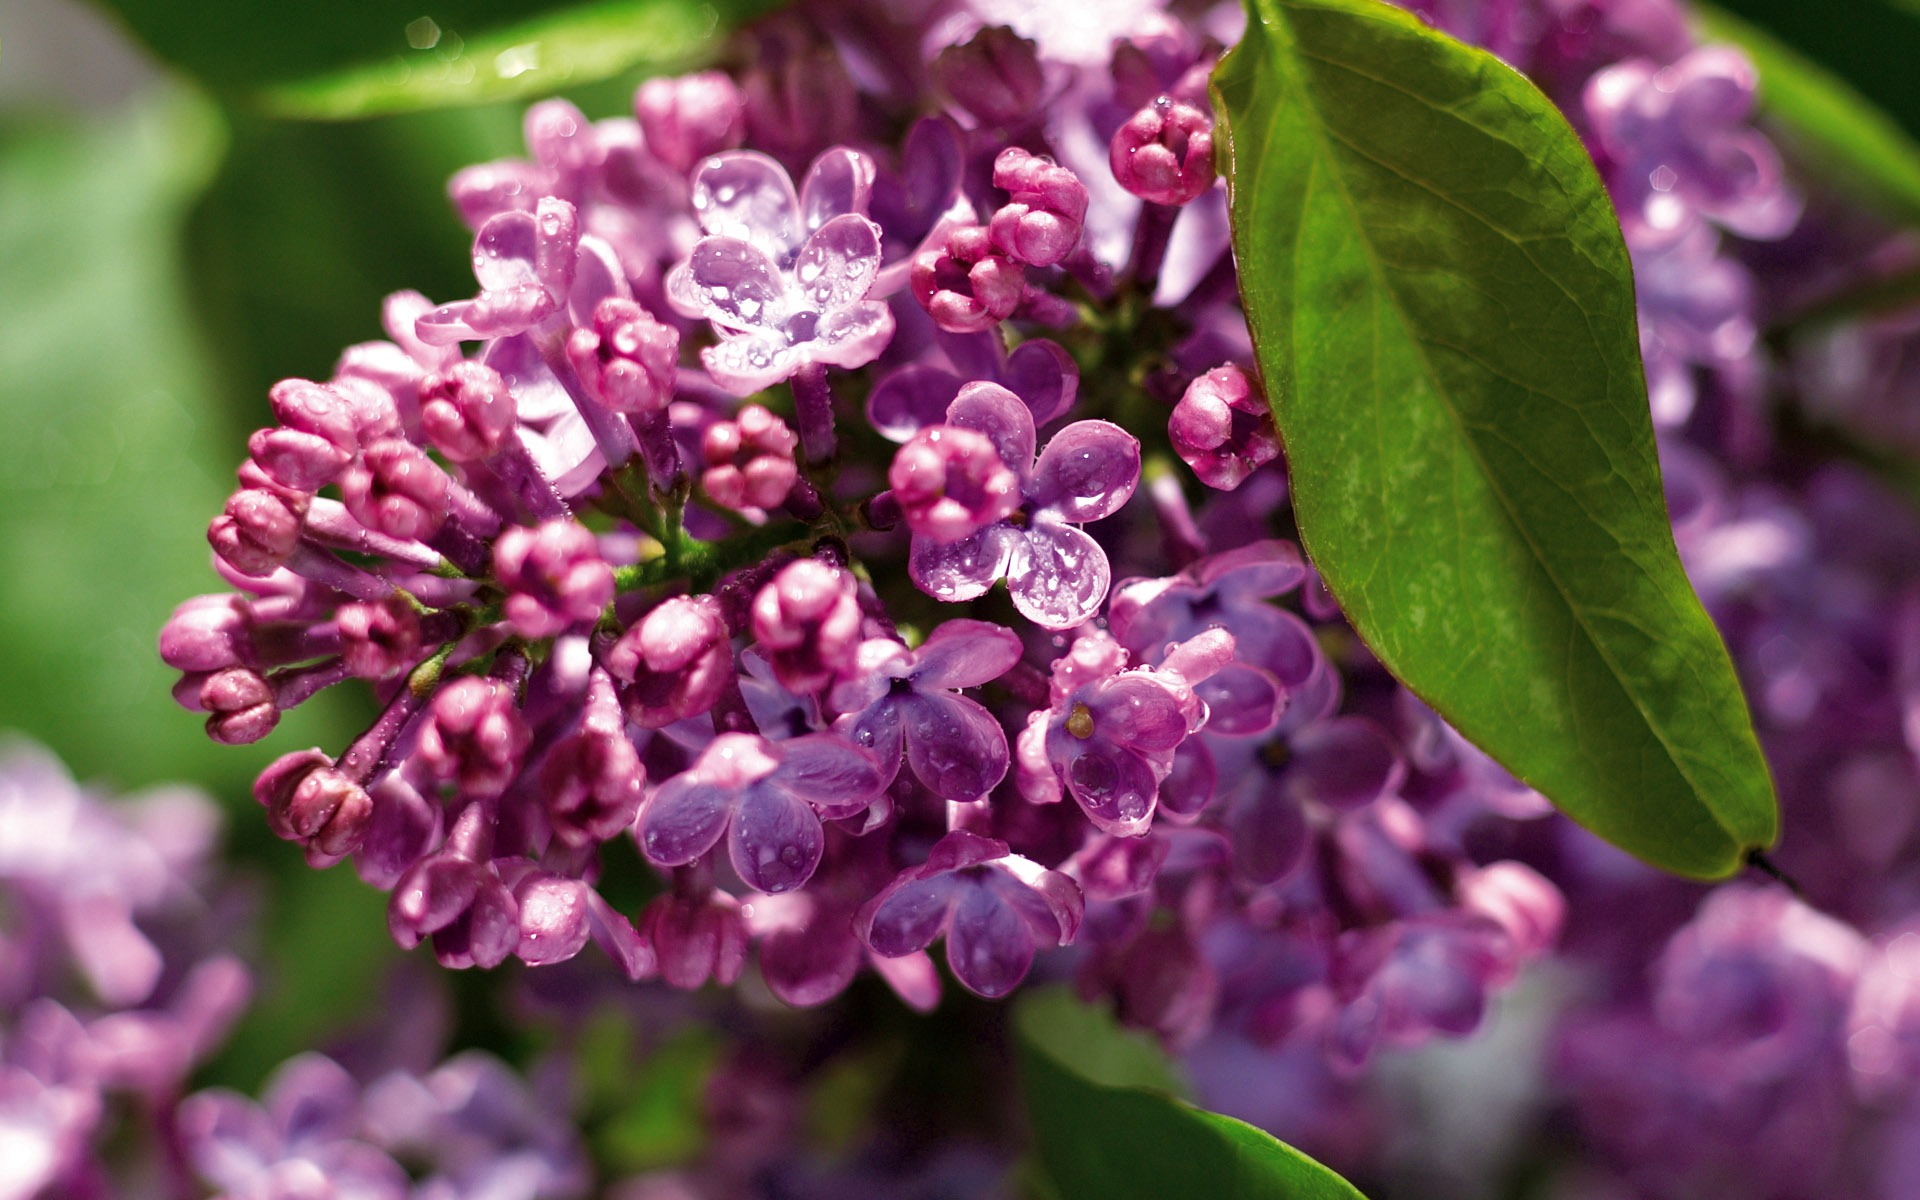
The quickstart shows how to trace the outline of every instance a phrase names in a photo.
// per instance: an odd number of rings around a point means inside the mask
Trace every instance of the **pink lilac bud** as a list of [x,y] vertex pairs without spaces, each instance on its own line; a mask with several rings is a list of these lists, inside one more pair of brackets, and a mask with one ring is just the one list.
[[708,596],[668,598],[627,630],[605,655],[603,662],[610,673],[624,684],[620,696],[628,719],[645,728],[658,728],[711,710],[733,676],[733,656],[728,630],[717,601]]
[[782,685],[797,693],[809,693],[831,682],[841,669],[851,664],[860,639],[862,621],[853,576],[842,568],[811,559],[791,563],[757,593],[752,606],[752,631]]
[[341,653],[348,670],[357,677],[373,680],[388,679],[412,667],[420,658],[422,638],[420,618],[413,606],[402,596],[396,595],[377,603],[348,603],[337,610],[336,623],[340,635]]
[[627,737],[611,680],[604,671],[595,671],[589,688],[586,713],[578,730],[551,750],[540,770],[548,821],[558,839],[571,846],[589,846],[612,839],[632,825],[640,807],[645,774],[632,742]]
[[1018,35],[1005,25],[980,29],[969,41],[943,48],[930,66],[934,82],[957,104],[989,126],[1009,126],[1036,117],[1046,79],[1034,43]]
[[256,431],[248,441],[250,458],[260,471],[279,486],[294,491],[311,493],[333,481],[352,459],[351,454],[320,435],[284,428],[270,428]]
[[392,890],[388,910],[389,932],[402,948],[411,948],[430,935],[437,960],[449,968],[497,967],[520,946],[519,904],[492,867],[446,851],[423,859],[414,865]]
[[333,387],[294,377],[277,383],[270,391],[270,401],[276,418],[288,429],[320,437],[348,455],[356,452],[360,444],[358,433],[360,421],[349,398]]
[[403,438],[391,437],[376,441],[347,469],[341,481],[342,497],[350,514],[368,529],[399,539],[424,539],[436,534],[447,518],[450,481],[447,475],[421,448]]
[[454,463],[474,462],[488,458],[498,452],[514,428],[517,406],[505,380],[492,368],[481,363],[462,360],[442,371],[424,375],[419,384],[421,429],[433,447]]
[[301,520],[280,497],[265,489],[247,488],[235,493],[229,499],[222,514],[210,523],[207,538],[215,553],[236,571],[249,577],[263,577],[271,574],[288,560],[298,544]]
[[673,391],[680,339],[678,331],[660,322],[635,302],[614,296],[601,301],[594,311],[591,328],[576,329],[566,346],[569,358],[587,389],[613,411],[630,414],[653,414],[663,410]]
[[1128,191],[1152,203],[1174,206],[1187,204],[1207,191],[1214,182],[1215,168],[1212,138],[1212,118],[1201,110],[1163,95],[1128,119],[1113,136],[1108,159],[1116,179]]
[[699,988],[710,979],[725,987],[737,980],[745,964],[749,934],[737,900],[717,889],[704,900],[687,900],[671,894],[655,898],[641,915],[638,925],[642,934],[654,947],[661,978],[671,986],[689,990]]
[[517,635],[532,639],[550,638],[573,624],[596,619],[614,596],[614,581],[611,567],[602,559],[593,533],[570,519],[556,518],[535,528],[515,527],[504,532],[495,544],[494,565],[497,581],[509,592],[505,605],[507,621]]
[[1089,203],[1088,189],[1072,171],[1043,156],[1034,155],[1018,147],[1008,147],[994,160],[993,185],[1012,194],[1009,203],[993,213],[989,227],[992,244],[1017,261],[1036,266],[1051,266],[1064,260],[1078,244]]
[[655,77],[642,84],[634,96],[635,113],[649,149],[655,157],[683,175],[704,157],[739,146],[745,134],[745,97],[730,77],[719,71],[705,71],[674,77]]
[[162,630],[159,639],[159,654],[167,666],[186,672],[209,672],[249,662],[252,657],[249,616],[243,601],[230,594],[196,596],[178,606]]
[[271,685],[259,674],[247,668],[237,666],[214,672],[201,685],[199,693],[199,709],[210,713],[206,725],[208,736],[215,741],[228,745],[250,744],[263,738],[277,725],[280,716]]
[[931,245],[913,257],[908,282],[915,298],[943,331],[969,333],[990,329],[1013,314],[1025,292],[1024,272],[1019,263],[994,249],[989,229],[979,226],[963,226],[951,230],[942,244]]
[[1023,500],[1019,477],[1000,457],[991,439],[980,433],[957,426],[940,425],[921,430],[899,449],[888,472],[888,481],[906,524],[912,532],[943,543],[966,537],[1013,514]]
[[775,508],[785,500],[799,476],[795,458],[798,437],[781,419],[759,405],[744,405],[733,420],[717,422],[708,427],[702,441],[702,456],[706,464],[700,483],[714,503],[738,513]]
[[513,954],[530,966],[570,961],[584,948],[591,934],[588,897],[591,890],[584,882],[540,870],[530,870],[509,884],[518,910],[519,940]]
[[501,681],[468,676],[450,682],[435,695],[421,729],[418,747],[419,759],[437,779],[454,782],[462,794],[473,796],[498,795],[517,774],[531,736],[517,708],[511,689]]
[[363,842],[372,823],[374,804],[367,792],[335,766],[331,758],[315,748],[282,756],[261,773],[254,786],[255,799],[267,809],[269,825],[277,837],[306,845],[310,860],[332,863],[356,851]]
[[1176,452],[1206,485],[1226,492],[1236,489],[1251,473],[1279,456],[1281,447],[1270,410],[1248,374],[1230,364],[1213,369],[1193,381],[1175,407],[1168,424],[1169,437]]

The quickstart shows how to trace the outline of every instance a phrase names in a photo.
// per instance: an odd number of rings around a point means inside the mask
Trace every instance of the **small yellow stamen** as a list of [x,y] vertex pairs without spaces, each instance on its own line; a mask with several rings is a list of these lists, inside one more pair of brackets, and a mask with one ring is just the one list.
[[1094,724],[1093,715],[1084,703],[1076,702],[1065,723],[1066,731],[1077,738],[1084,740],[1092,736]]

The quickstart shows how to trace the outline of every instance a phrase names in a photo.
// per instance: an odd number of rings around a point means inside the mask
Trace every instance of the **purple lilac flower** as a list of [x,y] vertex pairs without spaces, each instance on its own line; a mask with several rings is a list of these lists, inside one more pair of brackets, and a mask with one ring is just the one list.
[[1050,708],[1035,711],[1019,739],[1019,781],[1022,793],[1033,802],[1056,802],[1069,792],[1097,829],[1118,836],[1138,835],[1150,825],[1161,784],[1174,769],[1174,753],[1183,741],[1208,723],[1207,708],[1192,689],[1232,660],[1234,642],[1223,630],[1211,630],[1172,648],[1159,666],[1126,670],[1127,653],[1103,633],[1085,633],[1053,667]]
[[1074,940],[1084,907],[1078,889],[1069,879],[1010,852],[1004,842],[956,830],[937,843],[924,864],[906,871],[864,907],[855,919],[860,939],[878,955],[896,957],[920,951],[944,934],[947,958],[956,978],[970,990],[987,997],[1005,996],[1027,974],[1037,943],[1065,944]]
[[836,731],[869,748],[896,771],[903,758],[922,784],[945,800],[963,804],[984,798],[1002,779],[1008,766],[1007,740],[996,719],[976,701],[956,693],[957,689],[979,686],[1001,676],[1021,658],[1021,644],[1009,630],[978,621],[959,619],[942,623],[913,651],[891,639],[873,639],[860,646],[852,668],[833,689],[829,703],[843,714],[835,723]]
[[715,739],[688,770],[662,785],[648,800],[635,831],[648,858],[664,866],[679,866],[701,857],[726,834],[730,861],[742,880],[763,893],[785,892],[804,884],[818,866],[825,842],[820,820],[856,815],[878,794],[886,782],[873,755],[838,737],[818,733],[776,744],[752,734],[723,734]]
[[915,536],[908,566],[915,584],[937,599],[957,603],[980,595],[1004,576],[1015,605],[1026,618],[1047,629],[1067,629],[1085,621],[1104,601],[1111,571],[1104,551],[1090,537],[1073,527],[1116,512],[1131,496],[1139,475],[1139,442],[1115,425],[1100,421],[1079,421],[1059,431],[1036,460],[1033,414],[1011,392],[995,384],[977,382],[964,387],[948,409],[947,424],[981,433],[993,442],[1002,462],[1021,477],[1023,523],[1004,520],[950,543]]

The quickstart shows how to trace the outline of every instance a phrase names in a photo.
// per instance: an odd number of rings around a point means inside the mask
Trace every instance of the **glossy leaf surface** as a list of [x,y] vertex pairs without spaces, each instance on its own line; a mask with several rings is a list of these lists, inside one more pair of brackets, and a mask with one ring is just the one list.
[[1233,237],[1256,353],[1285,443],[1300,535],[1334,594],[1383,664],[1477,744],[1591,830],[1657,866],[1694,877],[1725,877],[1776,836],[1774,794],[1728,654],[1682,572],[1665,509],[1637,341],[1630,265],[1609,200],[1586,152],[1557,110],[1517,72],[1375,0],[1255,0],[1247,34],[1216,73],[1216,107],[1230,126]]
[[1171,1068],[1145,1038],[1118,1029],[1106,1014],[1081,1006],[1062,994],[1023,1002],[1015,1017],[1020,1043],[1020,1072],[1041,1171],[1061,1200],[1160,1200],[1172,1196],[1233,1197],[1237,1200],[1361,1200],[1361,1194],[1334,1172],[1249,1124],[1190,1105],[1163,1090],[1137,1084],[1171,1080]]

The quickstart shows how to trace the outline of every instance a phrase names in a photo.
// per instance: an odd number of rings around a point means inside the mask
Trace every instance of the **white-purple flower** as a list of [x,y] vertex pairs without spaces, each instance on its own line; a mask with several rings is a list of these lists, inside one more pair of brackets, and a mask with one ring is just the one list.
[[919,534],[912,539],[908,572],[921,590],[942,601],[965,601],[983,594],[1003,576],[1016,609],[1047,630],[1072,628],[1094,614],[1106,597],[1112,573],[1104,549],[1076,526],[1113,514],[1131,497],[1139,478],[1140,448],[1137,439],[1109,421],[1079,421],[1062,428],[1035,459],[1037,435],[1032,413],[1017,396],[997,384],[976,381],[963,387],[948,409],[947,424],[984,434],[994,445],[1002,461],[1020,477],[1023,505],[1019,511],[966,537],[944,543]]
[[885,302],[870,297],[881,261],[880,229],[865,215],[874,175],[871,159],[839,146],[816,158],[797,195],[785,170],[764,154],[738,150],[709,157],[696,171],[691,184],[695,213],[706,235],[669,278],[668,293],[676,309],[711,321],[721,340],[700,354],[715,382],[737,395],[745,397],[787,378],[811,363],[854,369],[873,360],[892,337],[895,321]]

